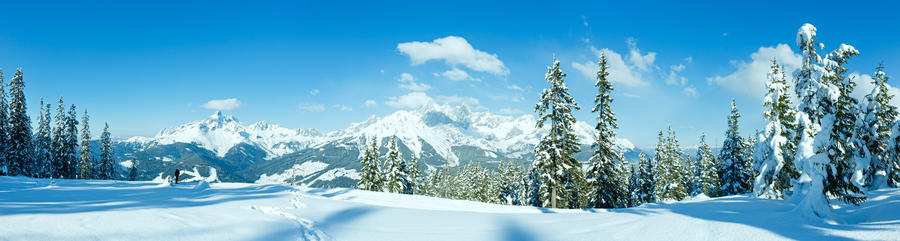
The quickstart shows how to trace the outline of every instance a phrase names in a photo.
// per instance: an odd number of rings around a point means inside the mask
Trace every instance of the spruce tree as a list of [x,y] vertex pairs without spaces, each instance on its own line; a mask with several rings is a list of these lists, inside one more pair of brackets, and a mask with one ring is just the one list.
[[688,194],[685,185],[685,179],[684,156],[673,130],[669,127],[667,136],[663,138],[662,131],[659,132],[659,142],[657,145],[657,153],[656,160],[658,167],[657,192],[660,199],[681,200],[685,198]]
[[888,78],[884,72],[884,68],[883,64],[879,64],[874,74],[874,79],[872,83],[874,87],[866,97],[865,112],[863,116],[863,123],[860,134],[869,152],[871,161],[864,174],[866,183],[870,188],[877,188],[883,183],[877,176],[881,173],[887,173],[891,156],[889,144],[891,140],[891,130],[898,115],[897,107],[890,104],[894,96],[888,93]]
[[791,100],[787,93],[788,87],[783,69],[773,60],[767,83],[768,92],[764,99],[764,116],[768,123],[754,153],[754,169],[758,174],[754,181],[754,195],[770,198],[783,198],[786,192],[790,191],[792,180],[796,180],[800,175],[793,161],[796,150],[797,134],[793,132],[796,128],[795,112],[792,108]]
[[71,168],[65,148],[66,144],[66,125],[68,116],[66,115],[65,108],[62,97],[60,97],[56,115],[54,119],[56,120],[56,125],[51,134],[51,154],[52,158],[51,160],[53,168],[51,172],[52,173],[51,178],[71,178],[72,172]]
[[39,115],[38,130],[34,135],[33,142],[34,140],[34,160],[38,167],[37,177],[45,178],[52,177],[52,173],[55,169],[52,162],[52,156],[51,152],[52,144],[52,138],[50,126],[50,103],[44,104],[44,99],[41,97],[40,102],[41,109]]
[[0,170],[6,175],[16,175],[11,173],[12,164],[9,158],[7,158],[8,149],[11,144],[9,140],[8,133],[9,129],[8,106],[6,91],[5,79],[1,68],[0,70],[0,165],[4,166]]
[[90,140],[89,121],[89,117],[85,108],[82,121],[82,134],[80,147],[79,170],[79,179],[90,179],[94,178],[94,167],[95,169],[92,153],[90,147]]
[[135,159],[129,169],[129,181],[135,181],[137,177],[137,169],[138,163]]
[[658,200],[658,196],[656,192],[657,174],[657,169],[653,163],[653,160],[648,159],[642,151],[639,155],[639,173],[640,187],[638,193],[640,203],[654,203]]
[[108,130],[108,123],[105,123],[104,128],[99,141],[99,145],[100,147],[99,152],[100,164],[98,170],[98,179],[116,179],[115,168],[115,164],[110,134]]
[[627,195],[624,183],[625,177],[622,168],[622,157],[616,150],[614,142],[616,133],[614,129],[617,128],[616,119],[610,105],[613,101],[611,94],[613,88],[612,83],[608,79],[607,61],[605,56],[601,53],[595,86],[599,89],[594,101],[595,105],[591,112],[598,113],[595,129],[598,133],[592,146],[594,152],[590,160],[592,165],[587,174],[587,180],[590,192],[588,207],[599,208],[605,208],[626,207]]
[[378,157],[379,158],[377,141],[377,137],[373,137],[369,145],[366,149],[364,156],[360,163],[361,167],[361,176],[358,185],[358,189],[373,191],[381,191],[382,189],[380,184],[381,174]]
[[79,172],[79,159],[77,154],[78,148],[78,123],[75,105],[70,105],[69,111],[65,119],[65,130],[63,134],[63,145],[62,147],[63,159],[67,164],[67,178],[73,179],[78,178]]
[[750,162],[749,162],[743,139],[739,134],[738,125],[738,118],[741,116],[738,110],[734,100],[732,100],[731,109],[731,113],[728,119],[729,124],[719,157],[721,164],[718,169],[718,173],[720,178],[720,187],[719,191],[721,196],[725,196],[746,193],[752,190]]
[[900,187],[900,120],[894,122],[892,129],[892,134],[889,146],[890,154],[888,160],[885,167],[887,172],[886,179],[887,185],[891,187]]
[[824,78],[827,81],[838,86],[839,94],[836,104],[832,106],[833,110],[829,111],[829,120],[823,121],[823,125],[831,124],[831,128],[824,128],[830,132],[819,134],[828,135],[828,143],[819,151],[827,155],[829,161],[824,169],[826,174],[824,189],[825,194],[836,197],[847,203],[857,205],[863,202],[866,198],[860,186],[855,185],[851,180],[857,167],[857,163],[867,163],[860,160],[868,156],[868,149],[864,148],[864,143],[859,137],[856,132],[858,117],[859,113],[857,100],[851,96],[855,84],[853,80],[845,77],[847,70],[844,66],[850,57],[860,54],[857,50],[851,46],[843,44],[839,48],[828,55],[826,67],[828,71]]
[[421,189],[421,176],[420,172],[417,158],[412,154],[409,161],[404,161],[404,164],[402,166],[402,170],[405,178],[403,182],[403,194],[419,194],[419,189]]
[[633,207],[641,205],[640,189],[642,184],[642,180],[640,178],[639,164],[634,164],[630,166],[628,186],[628,207]]
[[711,149],[706,142],[705,133],[702,134],[697,154],[697,158],[694,167],[694,192],[690,195],[697,195],[702,193],[710,197],[715,197],[718,193],[718,186],[719,178],[717,173],[715,157],[712,153]]
[[393,193],[399,193],[403,191],[403,186],[404,174],[402,171],[402,163],[403,165],[402,155],[397,144],[396,135],[391,138],[390,148],[385,161],[385,176],[383,188],[387,191]]
[[33,150],[31,138],[32,137],[31,122],[26,109],[26,101],[24,93],[24,83],[22,70],[18,69],[15,75],[10,82],[9,124],[9,144],[7,147],[7,157],[12,164],[10,170],[12,175],[24,175],[33,176],[34,172],[30,169],[35,166],[32,160],[32,155],[31,151]]
[[[535,160],[532,166],[538,175],[541,186],[539,196],[543,206],[552,208],[577,205],[579,198],[578,194],[584,181],[584,176],[581,170],[581,165],[572,155],[580,151],[580,147],[573,129],[575,118],[572,114],[572,110],[579,110],[578,106],[568,92],[568,88],[564,81],[565,75],[560,68],[560,63],[554,56],[553,65],[549,67],[544,79],[550,84],[550,88],[544,89],[540,101],[536,104],[535,109],[539,117],[535,126],[540,129],[544,127],[546,122],[550,121],[549,132],[543,136],[535,149]],[[559,201],[563,201],[560,206]]]

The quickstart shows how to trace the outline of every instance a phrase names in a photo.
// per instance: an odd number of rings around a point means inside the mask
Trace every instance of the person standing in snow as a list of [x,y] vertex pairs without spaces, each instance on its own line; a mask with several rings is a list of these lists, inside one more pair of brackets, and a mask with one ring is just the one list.
[[180,171],[181,170],[177,169],[176,168],[174,176],[175,184],[178,184],[179,179]]

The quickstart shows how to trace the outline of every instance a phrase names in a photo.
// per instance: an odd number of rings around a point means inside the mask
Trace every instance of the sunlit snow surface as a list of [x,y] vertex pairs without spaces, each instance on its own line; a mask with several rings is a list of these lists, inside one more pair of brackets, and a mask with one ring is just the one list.
[[704,197],[673,203],[645,205],[637,208],[606,210],[560,210],[487,204],[475,202],[344,189],[296,189],[288,186],[238,183],[185,183],[173,186],[164,183],[140,182],[31,179],[16,177],[0,177],[0,240],[781,240],[788,239],[811,240],[900,240],[900,189],[886,189],[869,192],[869,201],[858,207],[842,207],[835,212],[846,224],[829,224],[801,217],[791,202],[738,196],[712,199]]

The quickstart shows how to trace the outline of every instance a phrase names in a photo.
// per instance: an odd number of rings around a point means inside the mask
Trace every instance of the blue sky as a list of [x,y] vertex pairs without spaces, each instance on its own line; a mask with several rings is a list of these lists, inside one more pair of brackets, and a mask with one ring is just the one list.
[[819,30],[819,39],[829,51],[841,43],[853,44],[862,54],[849,63],[850,71],[868,75],[882,61],[894,85],[900,70],[896,1],[790,3],[782,2],[669,4],[665,2],[604,3],[598,2],[422,2],[393,2],[387,3],[304,1],[250,3],[217,1],[185,3],[181,1],[127,2],[18,2],[5,2],[0,17],[0,65],[9,78],[17,67],[24,68],[29,111],[36,115],[40,96],[55,100],[62,95],[66,102],[89,110],[95,136],[104,121],[109,121],[114,136],[154,135],[162,128],[204,118],[220,107],[246,123],[264,120],[290,128],[310,127],[325,131],[345,128],[350,123],[408,108],[409,100],[428,99],[455,104],[467,103],[475,109],[515,115],[533,114],[533,106],[545,84],[543,77],[554,53],[562,63],[572,93],[582,108],[575,117],[593,123],[594,115],[589,112],[596,90],[589,75],[599,52],[620,56],[619,67],[614,69],[615,106],[620,125],[619,135],[642,147],[654,146],[657,131],[671,124],[685,145],[695,145],[702,131],[715,146],[722,140],[731,98],[735,98],[742,114],[742,133],[763,127],[761,112],[762,80],[757,70],[766,66],[773,55],[792,62],[796,30],[804,23],[813,23]]

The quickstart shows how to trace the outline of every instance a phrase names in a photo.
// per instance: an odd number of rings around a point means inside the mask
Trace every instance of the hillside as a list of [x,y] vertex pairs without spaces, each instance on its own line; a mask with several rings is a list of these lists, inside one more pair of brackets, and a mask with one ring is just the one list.
[[842,206],[835,211],[845,224],[829,224],[800,217],[791,202],[736,196],[710,199],[702,198],[672,203],[651,204],[625,209],[562,210],[499,205],[408,195],[377,193],[348,189],[297,189],[287,186],[238,183],[186,183],[173,186],[152,182],[55,180],[0,176],[0,240],[328,240],[673,240],[898,240],[900,236],[900,189],[886,189],[869,192],[869,201],[857,207]]

